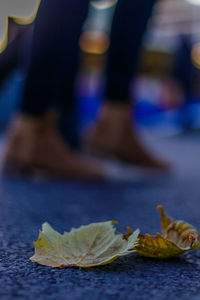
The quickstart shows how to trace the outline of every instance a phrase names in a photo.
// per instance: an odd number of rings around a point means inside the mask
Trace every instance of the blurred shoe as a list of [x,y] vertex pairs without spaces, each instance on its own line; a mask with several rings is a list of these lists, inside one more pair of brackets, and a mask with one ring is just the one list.
[[40,130],[41,122],[39,119],[33,118],[30,116],[22,115],[18,115],[13,121],[9,129],[8,134],[6,141],[6,146],[4,154],[3,165],[3,171],[8,172],[17,172],[27,173],[31,172],[36,143],[38,135]]
[[46,174],[52,176],[68,178],[76,178],[92,180],[104,179],[103,171],[100,166],[93,165],[86,161],[78,154],[72,151],[60,136],[56,126],[57,118],[55,113],[50,112],[43,117],[38,119],[23,115],[19,115],[14,121],[10,129],[7,144],[7,148],[5,152],[4,163],[4,171],[14,172],[18,171],[23,173],[30,172]]
[[95,125],[89,130],[83,143],[85,150],[90,153],[90,154],[108,158],[116,158],[121,161],[134,165],[144,167],[151,168],[163,171],[167,171],[170,167],[169,163],[166,162],[154,156],[146,146],[141,142],[136,130],[132,127],[132,123],[130,115],[130,105],[116,104],[105,104],[105,105],[101,114]]

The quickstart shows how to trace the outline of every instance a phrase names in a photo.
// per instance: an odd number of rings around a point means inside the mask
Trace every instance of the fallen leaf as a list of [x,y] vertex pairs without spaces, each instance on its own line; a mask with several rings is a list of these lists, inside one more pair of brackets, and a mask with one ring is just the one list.
[[136,252],[140,255],[148,257],[157,258],[161,259],[175,257],[184,254],[185,252],[199,248],[200,242],[200,238],[199,234],[195,228],[191,225],[183,221],[175,221],[167,216],[162,206],[158,206],[157,208],[161,214],[161,227],[162,235],[158,233],[155,237],[148,234],[145,235],[139,234],[138,239],[138,243],[135,248]]
[[110,222],[94,223],[86,226],[82,226],[77,229],[72,228],[71,232],[64,232],[64,234],[60,234],[53,229],[48,223],[44,223],[42,227],[42,231],[40,231],[38,240],[34,242],[35,250],[35,254],[29,259],[33,262],[43,265],[62,268],[67,267],[78,267],[85,268],[107,264],[117,259],[118,257],[128,255],[136,251],[133,249],[137,242],[139,231],[138,229],[129,237],[128,241],[124,240],[122,234],[116,234],[116,230],[113,224],[117,222],[108,221]]
[[128,226],[127,227],[127,231],[124,235],[123,233],[123,239],[128,240],[129,238],[133,233],[132,229]]

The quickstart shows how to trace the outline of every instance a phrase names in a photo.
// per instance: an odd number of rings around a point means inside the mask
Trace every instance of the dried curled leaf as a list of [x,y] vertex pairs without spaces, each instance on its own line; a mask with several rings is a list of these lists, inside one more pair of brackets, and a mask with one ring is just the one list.
[[161,214],[161,228],[163,235],[159,234],[158,232],[156,236],[151,236],[147,234],[145,235],[139,235],[138,245],[134,248],[138,254],[148,257],[161,258],[161,259],[166,258],[175,257],[183,254],[188,251],[193,250],[198,248],[200,244],[200,239],[199,234],[195,228],[191,225],[182,221],[175,221],[172,219],[167,217],[164,210],[162,206],[158,206],[157,208]]
[[[169,219],[166,215],[162,206],[158,206],[157,209],[160,211],[161,215],[161,229],[164,237],[169,240],[175,244],[180,248],[185,251],[192,250],[199,248],[200,242],[200,237],[198,232],[192,225],[187,223],[183,221],[174,221],[173,219]],[[170,222],[166,222],[167,218]]]
[[107,264],[117,259],[118,257],[127,255],[135,251],[134,248],[138,239],[139,230],[137,230],[129,237],[128,241],[124,240],[122,234],[115,234],[116,230],[113,225],[115,222],[108,221],[110,222],[95,223],[75,229],[74,228],[69,232],[64,232],[64,234],[60,234],[52,229],[52,228],[48,223],[44,223],[42,227],[42,231],[40,231],[38,240],[34,242],[35,250],[34,256],[30,258],[32,262],[35,262],[39,264],[54,267],[64,268],[65,267],[80,267],[85,268]]
[[166,258],[175,257],[180,255],[184,253],[182,250],[173,243],[168,240],[161,235],[158,232],[156,236],[152,236],[148,234],[144,235],[140,234],[139,239],[138,246],[136,246],[136,251],[139,255],[148,257],[157,258],[161,258],[159,259]]
[[124,235],[123,233],[123,239],[128,240],[129,238],[133,233],[132,229],[128,226],[127,227],[127,231]]

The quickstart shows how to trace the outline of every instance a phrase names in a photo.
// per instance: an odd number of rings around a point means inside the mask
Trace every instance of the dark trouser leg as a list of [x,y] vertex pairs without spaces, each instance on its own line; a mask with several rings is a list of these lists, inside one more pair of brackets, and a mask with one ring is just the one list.
[[73,107],[73,87],[77,64],[78,40],[83,22],[86,16],[88,7],[88,0],[42,0],[38,14],[33,39],[31,60],[26,80],[23,100],[21,106],[21,112],[35,116],[39,116],[48,110],[54,104],[59,105],[62,109],[67,101],[69,107]]
[[111,34],[111,44],[108,56],[107,71],[106,98],[108,101],[115,102],[120,102],[129,101],[129,87],[131,78],[133,77],[137,69],[139,56],[143,35],[146,29],[147,23],[152,12],[152,8],[157,0],[119,0],[117,6],[113,22]]
[[59,75],[58,92],[57,99],[58,97],[61,109],[60,128],[63,135],[65,137],[72,147],[78,147],[79,140],[78,127],[79,121],[78,123],[76,104],[76,100],[74,96],[74,84],[76,76],[78,66],[79,46],[78,42],[80,35],[83,23],[86,17],[88,9],[88,4],[89,0],[64,0],[68,3],[63,5],[63,10],[65,11],[64,5],[68,7],[68,11],[65,13],[65,17],[62,19],[63,21],[62,27],[64,31],[62,35],[62,43],[63,47],[59,51],[59,55],[61,58],[59,69]]
[[58,53],[59,37],[61,13],[60,5],[61,1],[57,1],[57,6],[54,0],[43,0],[41,3],[35,25],[33,37],[31,56],[30,63],[27,74],[24,93],[20,109],[24,113],[35,116],[39,116],[45,112],[52,104],[56,91],[56,84],[57,78],[56,78],[58,66]]

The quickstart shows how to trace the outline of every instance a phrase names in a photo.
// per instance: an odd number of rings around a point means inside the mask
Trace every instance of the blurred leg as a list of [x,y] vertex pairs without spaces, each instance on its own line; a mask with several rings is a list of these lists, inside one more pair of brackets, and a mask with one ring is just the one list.
[[26,80],[24,94],[21,105],[20,111],[27,114],[35,116],[39,116],[48,110],[52,103],[56,94],[57,84],[58,58],[60,24],[61,14],[60,0],[56,1],[52,0],[43,0],[40,6],[35,24],[35,27],[33,36],[31,57]]
[[79,43],[78,43],[84,21],[86,17],[88,9],[88,4],[89,0],[66,0],[61,4],[63,5],[62,10],[65,16],[62,19],[62,27],[61,40],[62,46],[59,50],[59,55],[60,59],[59,70],[58,91],[57,96],[61,110],[60,128],[63,135],[68,141],[70,145],[76,148],[79,146],[78,120],[77,116],[76,101],[74,94],[74,84],[79,64]]
[[168,164],[156,158],[141,142],[136,129],[132,126],[131,111],[131,105],[129,89],[130,82],[136,73],[142,40],[151,13],[156,0],[119,0],[117,6],[113,22],[111,36],[111,43],[108,55],[106,93],[105,92],[106,101],[96,124],[89,133],[86,142],[87,148],[94,153],[100,155],[114,157],[131,164],[160,169],[168,169]]
[[130,81],[135,75],[138,65],[139,56],[141,48],[143,36],[145,32],[150,15],[151,16],[153,7],[157,0],[119,0],[116,9],[113,22],[111,34],[111,44],[108,56],[107,71],[106,98],[110,101],[130,101],[129,87]]
[[77,62],[78,39],[82,25],[86,15],[88,6],[88,0],[42,0],[37,19],[33,40],[33,46],[31,61],[25,86],[25,91],[20,113],[12,125],[5,158],[5,165],[22,169],[33,169],[59,176],[73,178],[98,179],[103,177],[103,172],[100,167],[88,163],[70,149],[70,147],[62,139],[57,129],[57,115],[54,111],[50,111],[51,107],[56,104],[62,110],[65,101],[69,102],[69,107],[73,107],[73,84]]
[[83,22],[87,14],[88,4],[88,0],[43,0],[41,3],[36,22],[33,40],[31,60],[26,81],[24,95],[21,107],[21,111],[27,114],[34,115],[40,115],[47,111],[52,105],[60,105],[64,106],[64,103],[68,102],[68,107],[73,107],[73,85],[77,64],[78,40]]

